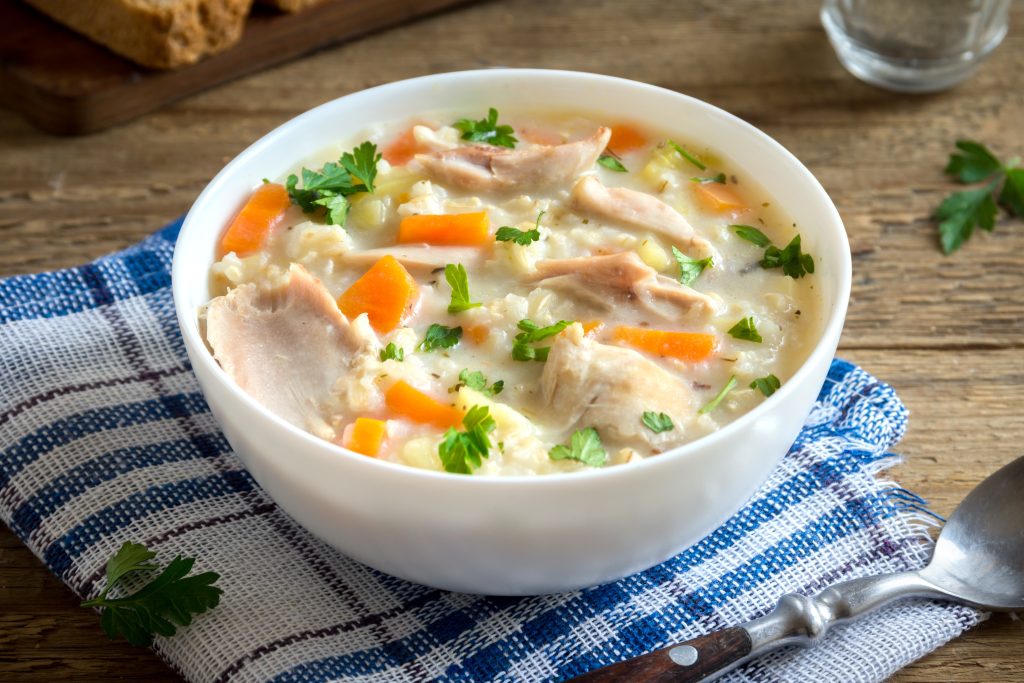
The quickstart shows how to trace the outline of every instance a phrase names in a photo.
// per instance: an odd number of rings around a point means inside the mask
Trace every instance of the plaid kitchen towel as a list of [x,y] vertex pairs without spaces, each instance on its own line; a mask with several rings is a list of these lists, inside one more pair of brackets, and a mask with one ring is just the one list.
[[[191,372],[177,328],[169,285],[169,266],[180,221],[127,250],[81,267],[52,273],[12,277],[0,283],[0,512],[5,523],[80,597],[93,596],[102,588],[105,562],[126,539],[147,544],[165,562],[176,554],[198,557],[197,569],[221,572],[222,604],[170,638],[158,638],[153,648],[189,681],[555,681],[763,614],[786,592],[812,593],[837,580],[922,567],[930,552],[926,509],[917,497],[876,476],[895,459],[888,451],[906,429],[906,411],[891,388],[853,365],[837,360],[799,439],[763,488],[727,523],[694,547],[656,567],[612,584],[564,594],[512,599],[449,593],[406,582],[369,569],[325,546],[286,516],[243,469],[216,426]],[[815,650],[780,649],[731,674],[729,681],[878,681],[963,632],[985,616],[964,606],[909,600],[835,631]]]

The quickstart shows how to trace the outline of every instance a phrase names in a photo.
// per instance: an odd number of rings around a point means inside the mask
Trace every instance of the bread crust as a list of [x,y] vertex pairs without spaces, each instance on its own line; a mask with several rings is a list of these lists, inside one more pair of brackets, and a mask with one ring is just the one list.
[[24,0],[59,22],[141,65],[161,69],[169,69],[194,63],[204,56],[225,50],[238,41],[253,0],[110,0],[94,1],[72,0]]

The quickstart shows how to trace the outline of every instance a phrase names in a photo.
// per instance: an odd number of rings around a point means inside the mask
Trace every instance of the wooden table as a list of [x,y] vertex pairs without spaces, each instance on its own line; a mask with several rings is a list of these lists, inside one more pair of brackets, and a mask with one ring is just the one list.
[[[560,68],[602,72],[657,84],[707,100],[759,126],[795,153],[824,184],[846,221],[854,252],[854,291],[840,353],[894,385],[912,412],[909,432],[899,448],[907,460],[890,475],[931,501],[933,509],[944,515],[984,476],[1024,451],[1024,223],[1002,219],[994,233],[977,235],[952,258],[940,254],[930,214],[951,186],[941,171],[954,140],[965,135],[984,141],[1005,157],[1024,154],[1024,7],[1016,2],[1006,42],[972,79],[948,93],[901,97],[854,81],[837,63],[819,24],[816,1],[622,2],[618,0],[514,0],[473,6],[330,50],[197,96],[119,128],[85,138],[63,139],[41,134],[11,114],[0,112],[0,275],[69,266],[133,243],[180,214],[221,166],[259,136],[312,105],[368,86],[433,72],[502,65]],[[4,528],[0,533],[0,680],[177,680],[149,651],[106,641],[93,614],[77,607],[75,598]],[[895,676],[895,681],[1020,681],[1024,671],[1024,622],[998,616]]]

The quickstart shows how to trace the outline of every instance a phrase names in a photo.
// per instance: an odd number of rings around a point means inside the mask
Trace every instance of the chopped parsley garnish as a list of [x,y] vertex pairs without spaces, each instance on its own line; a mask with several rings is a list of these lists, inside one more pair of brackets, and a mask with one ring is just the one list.
[[569,446],[557,445],[549,451],[549,457],[553,460],[562,460],[569,459],[581,462],[592,467],[600,467],[606,464],[607,454],[602,444],[597,430],[591,427],[575,431],[571,438]]
[[696,157],[670,138],[667,143],[675,149],[681,156],[700,170],[706,170],[706,165],[703,163]]
[[514,148],[518,141],[511,126],[497,124],[498,112],[494,107],[489,109],[487,118],[476,121],[468,119],[461,119],[454,123],[454,127],[462,133],[461,138],[465,140],[488,143],[492,145],[510,148]]
[[709,177],[696,176],[689,179],[692,181],[701,184],[713,183],[726,184],[726,175],[721,172],[716,175]]
[[781,387],[781,381],[773,374],[768,374],[767,376],[755,379],[749,385],[751,389],[760,390],[765,397],[770,396]]
[[462,385],[488,396],[494,396],[498,394],[503,390],[504,384],[504,380],[498,380],[488,387],[486,377],[481,371],[471,371],[467,368],[462,370],[459,375],[459,383],[454,386],[451,391],[457,391]]
[[545,327],[540,327],[529,319],[523,319],[517,325],[521,332],[514,338],[511,355],[514,360],[521,361],[529,361],[534,360],[542,362],[546,361],[551,347],[536,348],[530,345],[558,334],[571,324],[571,321],[562,320]]
[[131,573],[158,570],[160,565],[149,562],[157,555],[144,545],[126,542],[106,564],[106,585],[98,597],[80,603],[82,607],[98,607],[102,609],[101,627],[112,640],[122,635],[133,646],[151,646],[154,635],[171,636],[176,633],[176,626],[189,626],[193,617],[217,606],[224,590],[213,585],[221,576],[211,571],[189,576],[196,559],[177,556],[156,577],[133,593],[120,598],[108,598],[109,592],[122,578]]
[[344,153],[337,163],[329,162],[316,171],[303,167],[301,171],[303,187],[297,188],[298,178],[292,173],[286,180],[286,188],[293,202],[298,205],[307,213],[314,213],[320,206],[326,209],[325,217],[328,224],[344,225],[349,208],[348,196],[361,192],[373,192],[377,169],[377,163],[381,158],[374,143],[365,141],[351,152]]
[[679,282],[688,286],[696,280],[706,268],[713,266],[713,259],[711,256],[701,259],[693,259],[683,253],[676,247],[672,245],[672,253],[680,267]]
[[399,347],[391,341],[379,352],[379,358],[381,362],[388,360],[404,361],[404,357],[405,353],[403,348]]
[[766,248],[760,264],[765,269],[781,267],[784,273],[795,279],[799,279],[805,275],[814,273],[814,261],[811,255],[801,252],[801,238],[798,233],[785,248],[779,249],[773,245]]
[[618,158],[610,154],[603,154],[598,158],[597,163],[602,166],[616,172],[626,173],[628,170]]
[[425,334],[423,341],[418,345],[418,349],[429,352],[441,348],[450,348],[458,344],[462,336],[463,330],[461,326],[452,328],[435,323],[429,326]]
[[674,425],[670,417],[665,413],[658,413],[651,411],[645,411],[642,415],[642,423],[655,433],[661,433],[666,431],[670,431],[674,429]]
[[753,316],[748,316],[737,322],[728,332],[733,338],[759,343],[763,341],[761,335],[758,333]]
[[472,302],[469,294],[468,277],[465,267],[461,264],[447,264],[445,268],[445,278],[451,289],[451,297],[448,312],[453,314],[479,307],[482,303]]
[[496,241],[510,241],[520,245],[525,246],[540,239],[539,226],[542,217],[547,211],[540,211],[538,215],[533,229],[526,231],[519,230],[518,228],[507,226],[500,227],[496,232],[495,237]]
[[954,193],[945,198],[936,211],[941,245],[946,255],[956,251],[973,233],[975,226],[991,232],[994,228],[997,212],[995,196],[998,189],[998,201],[1010,215],[1024,216],[1024,167],[1019,167],[1020,159],[1013,159],[1005,165],[982,144],[968,140],[958,140],[955,145],[960,151],[951,155],[944,171],[964,184],[987,181],[982,187]]
[[439,447],[439,456],[445,470],[450,473],[471,474],[473,469],[480,467],[483,458],[487,458],[491,447],[489,433],[495,429],[496,425],[486,406],[473,406],[462,419],[465,431],[461,432],[449,427]]
[[732,376],[725,385],[714,398],[701,408],[698,413],[702,415],[706,414],[714,410],[722,401],[731,390],[736,386],[738,382],[735,376]]
[[737,236],[762,248],[771,244],[771,240],[761,231],[755,227],[747,225],[729,225],[734,229]]

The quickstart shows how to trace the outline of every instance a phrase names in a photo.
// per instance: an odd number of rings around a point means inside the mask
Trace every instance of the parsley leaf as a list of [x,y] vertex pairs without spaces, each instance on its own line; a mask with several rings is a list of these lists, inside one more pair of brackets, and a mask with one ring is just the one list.
[[958,178],[961,183],[974,183],[985,179],[1002,170],[1002,164],[983,144],[968,140],[957,140],[955,145],[962,152],[951,154],[944,172]]
[[674,429],[674,425],[670,417],[665,413],[656,413],[652,411],[645,411],[642,415],[642,421],[645,426],[655,433],[660,433]]
[[753,380],[749,385],[751,389],[755,389],[761,391],[764,396],[768,397],[781,387],[781,381],[773,374],[768,374],[767,376]]
[[489,109],[487,118],[476,121],[468,119],[460,119],[452,125],[462,133],[461,139],[477,142],[483,142],[493,145],[514,148],[518,140],[514,136],[514,129],[507,125],[497,125],[498,111],[493,107]]
[[469,388],[482,393],[487,396],[494,396],[500,393],[504,387],[504,380],[498,380],[488,387],[485,375],[479,371],[471,371],[467,368],[462,370],[459,375],[460,382],[453,387],[450,391],[457,391],[461,386],[465,386]]
[[506,226],[500,227],[496,232],[495,237],[496,241],[511,241],[522,246],[525,246],[540,239],[539,226],[542,217],[547,211],[540,211],[536,220],[534,229],[527,231],[523,231],[514,227]]
[[600,467],[606,464],[607,454],[602,444],[597,430],[591,427],[575,431],[571,438],[569,446],[557,445],[549,451],[549,457],[553,460],[560,460],[569,459],[576,460],[592,467]]
[[389,342],[379,353],[379,358],[381,362],[388,360],[404,361],[404,349],[397,346],[393,342]]
[[673,140],[670,139],[666,142],[671,146],[684,158],[700,170],[706,170],[706,165]]
[[696,280],[706,268],[713,266],[713,259],[711,256],[701,259],[693,259],[683,253],[673,245],[672,252],[680,267],[680,271],[679,280],[681,284],[688,286]]
[[489,434],[497,427],[486,406],[473,406],[463,418],[464,432],[458,432],[453,428],[449,428],[439,446],[439,456],[446,472],[461,474],[471,474],[473,469],[480,467],[483,458],[487,458],[491,447]]
[[84,607],[98,607],[102,609],[101,626],[112,640],[122,635],[131,645],[146,646],[152,644],[153,635],[173,636],[176,632],[176,626],[189,626],[193,617],[217,606],[223,590],[213,585],[221,576],[211,571],[187,577],[195,562],[194,558],[177,557],[154,579],[132,594],[119,598],[108,598],[109,592],[120,579],[132,572],[157,570],[160,566],[148,562],[157,555],[140,544],[125,542],[106,566],[107,583],[98,597],[80,603]]
[[734,229],[737,236],[762,248],[771,244],[771,240],[761,231],[755,227],[747,225],[729,225]]
[[419,344],[417,348],[423,351],[432,351],[441,348],[451,348],[458,344],[462,336],[463,330],[461,326],[451,328],[435,323],[429,326],[425,334],[424,340]]
[[698,414],[703,415],[713,411],[722,401],[731,390],[736,386],[738,382],[735,376],[732,376],[716,396],[698,411]]
[[451,289],[451,297],[448,312],[453,314],[481,306],[481,303],[471,302],[469,292],[467,271],[462,264],[446,264],[445,269],[445,278]]
[[972,234],[976,226],[989,231],[994,230],[997,208],[991,194],[999,181],[994,181],[981,188],[954,193],[945,198],[936,211],[935,216],[939,221],[939,230],[942,249],[947,255],[957,250]]
[[598,164],[613,171],[625,173],[629,171],[618,158],[610,154],[602,154],[597,161]]
[[743,340],[759,343],[763,341],[761,335],[758,333],[753,316],[748,316],[737,322],[728,332],[732,337]]
[[513,359],[519,361],[526,361],[535,360],[541,362],[546,362],[551,347],[536,348],[530,345],[558,334],[571,324],[571,321],[562,320],[545,327],[540,327],[529,319],[523,319],[517,325],[521,332],[514,338],[511,354]]
[[696,176],[689,179],[692,181],[701,184],[715,183],[724,184],[726,183],[726,176],[722,171],[716,175],[709,177]]
[[958,152],[951,154],[944,171],[962,183],[973,183],[988,180],[983,186],[954,193],[945,198],[933,215],[938,222],[940,245],[947,255],[958,249],[973,233],[976,227],[990,231],[994,229],[998,210],[994,196],[998,195],[998,201],[1011,215],[1024,216],[1024,167],[1018,167],[1019,159],[1014,159],[1005,165],[981,143],[962,139],[955,142]]
[[377,170],[376,166],[381,157],[373,143],[365,141],[351,152],[345,152],[337,162],[326,162],[318,172],[304,167],[301,170],[303,188],[298,188],[298,178],[294,173],[287,177],[285,187],[293,202],[298,205],[307,213],[313,213],[320,207],[324,207],[327,224],[344,225],[348,214],[349,204],[347,197],[360,192],[373,192]]
[[812,256],[801,251],[801,238],[798,233],[785,248],[779,249],[773,245],[766,248],[760,264],[765,269],[781,267],[785,274],[795,279],[799,279],[805,275],[814,273],[814,262]]

